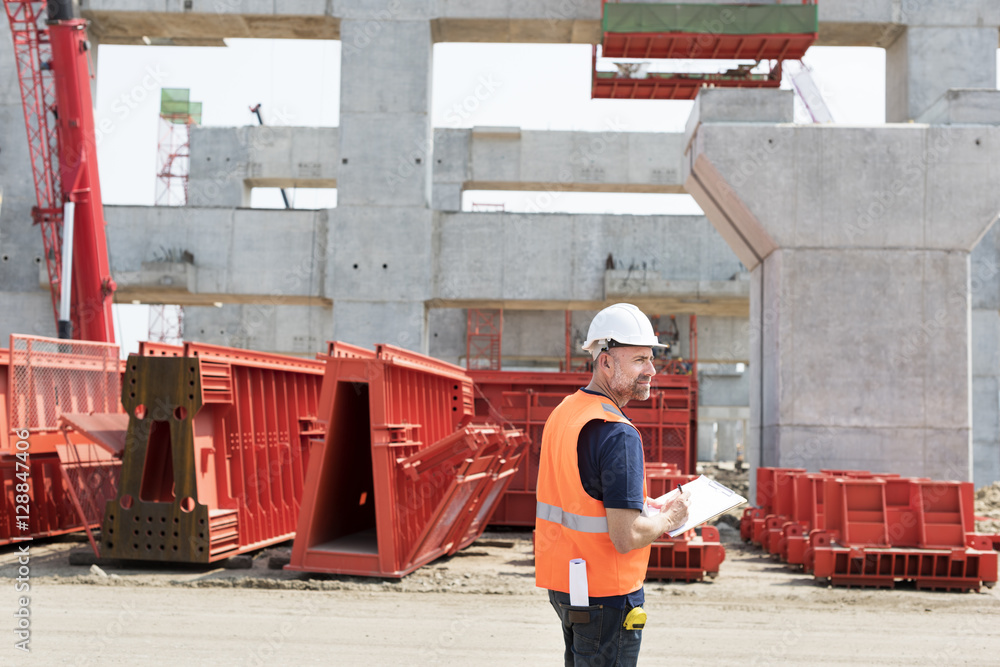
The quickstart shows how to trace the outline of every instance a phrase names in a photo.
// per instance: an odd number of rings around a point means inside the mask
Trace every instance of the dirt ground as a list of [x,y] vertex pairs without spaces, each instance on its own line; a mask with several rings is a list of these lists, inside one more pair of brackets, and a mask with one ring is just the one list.
[[[530,533],[493,529],[466,550],[433,563],[400,580],[305,574],[268,569],[269,556],[288,552],[287,545],[257,554],[250,569],[122,566],[99,569],[69,565],[69,554],[90,549],[74,537],[35,542],[31,545],[30,593],[16,593],[17,549],[0,546],[0,576],[9,581],[0,603],[8,645],[0,647],[0,664],[27,665],[299,665],[560,665],[562,643],[557,621],[544,593],[534,587]],[[1000,654],[1000,587],[976,593],[923,592],[906,585],[890,590],[829,588],[739,542],[736,532],[722,524],[727,556],[716,579],[693,583],[646,582],[649,622],[644,633],[641,664],[730,665],[997,665]],[[20,595],[30,596],[31,654],[14,650],[13,613]]]

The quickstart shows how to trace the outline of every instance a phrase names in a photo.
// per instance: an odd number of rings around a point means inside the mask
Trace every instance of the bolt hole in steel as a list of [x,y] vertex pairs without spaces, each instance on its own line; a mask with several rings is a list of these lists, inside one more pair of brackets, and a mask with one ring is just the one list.
[[[192,497],[188,496],[183,499],[180,504],[180,507],[183,512],[188,513],[192,512],[195,507],[195,502]],[[175,522],[177,521],[175,517]]]
[[[119,503],[122,508],[127,510],[131,508],[133,504],[133,498],[130,494],[126,494],[121,497]],[[135,518],[138,520],[138,517]]]
[[135,407],[134,414],[137,419],[142,420],[146,417],[146,407],[142,404],[140,404]]
[[187,413],[187,409],[183,406],[177,406],[174,411],[174,419],[181,421],[186,419]]
[[108,548],[111,549],[113,548],[113,542],[110,542],[110,541],[106,543]]
[[139,534],[139,530],[135,528],[133,532],[134,536],[138,536]]

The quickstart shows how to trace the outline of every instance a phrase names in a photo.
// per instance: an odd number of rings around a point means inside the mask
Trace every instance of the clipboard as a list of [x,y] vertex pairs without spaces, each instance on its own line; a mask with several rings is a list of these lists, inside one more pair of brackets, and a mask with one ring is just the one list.
[[[715,481],[701,475],[696,480],[682,485],[683,489],[691,494],[688,518],[684,525],[668,532],[669,536],[674,537],[694,528],[737,506],[747,502],[745,498],[734,491]],[[644,514],[651,515],[659,512],[651,508],[644,508]]]

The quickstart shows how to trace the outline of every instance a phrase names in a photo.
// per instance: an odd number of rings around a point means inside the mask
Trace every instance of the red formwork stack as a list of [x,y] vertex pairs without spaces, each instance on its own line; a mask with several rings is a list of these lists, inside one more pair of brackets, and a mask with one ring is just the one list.
[[321,403],[328,430],[324,439],[314,441],[296,538],[287,570],[400,578],[437,557],[455,553],[481,535],[504,490],[513,478],[526,446],[520,431],[504,428],[473,414],[473,381],[461,368],[389,345],[377,345],[374,351],[333,342],[327,356]]
[[138,354],[129,356],[123,382],[122,403],[129,417],[118,495],[105,506],[100,550],[103,557],[173,562],[206,563],[294,538],[308,457],[308,439],[323,436],[317,419],[320,387],[325,366],[322,361],[194,343],[177,346],[143,342]]
[[[591,379],[590,373],[563,373],[469,370],[469,375],[475,383],[475,413],[477,417],[511,425],[524,433],[529,443],[527,455],[499,504],[491,524],[509,526],[533,526],[535,518],[536,490],[542,431],[546,420],[553,410],[566,396],[587,385]],[[696,449],[697,380],[694,374],[677,375],[660,373],[653,377],[650,398],[645,401],[630,401],[624,410],[642,436],[646,463],[666,463],[674,465],[680,473],[690,474],[696,470]]]
[[[841,470],[810,473],[761,467],[758,471],[758,504],[763,500],[770,504],[745,511],[741,534],[791,564],[800,565],[819,580],[847,586],[893,587],[896,581],[910,580],[919,588],[951,590],[978,590],[982,584],[991,587],[997,582],[998,555],[991,547],[990,537],[974,533],[972,482],[940,481],[858,471]],[[765,527],[758,534],[753,531],[762,521]]]
[[96,527],[100,522],[99,507],[114,494],[121,462],[99,437],[75,428],[66,421],[67,417],[84,416],[112,421],[123,416],[119,396],[122,369],[117,345],[20,335],[11,335],[9,349],[0,349],[0,480],[3,488],[0,497],[0,545],[20,539],[50,536]]
[[[720,541],[718,529],[713,526],[702,526],[700,535],[693,529],[675,537],[664,535],[652,543],[647,573],[647,579],[691,581],[702,581],[706,575],[715,578],[725,557],[725,551]],[[681,473],[673,464],[648,463],[646,467],[647,492],[650,497],[657,498],[682,485],[697,479],[698,475]]]

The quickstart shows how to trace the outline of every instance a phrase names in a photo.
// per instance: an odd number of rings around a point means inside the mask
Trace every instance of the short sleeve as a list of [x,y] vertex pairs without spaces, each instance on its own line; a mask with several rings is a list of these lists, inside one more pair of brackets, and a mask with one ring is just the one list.
[[581,432],[578,445],[578,458],[583,488],[594,498],[602,501],[607,508],[624,509],[642,509],[644,503],[643,454],[641,441],[637,432],[632,426],[618,422],[593,421],[584,426]]

